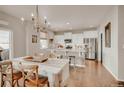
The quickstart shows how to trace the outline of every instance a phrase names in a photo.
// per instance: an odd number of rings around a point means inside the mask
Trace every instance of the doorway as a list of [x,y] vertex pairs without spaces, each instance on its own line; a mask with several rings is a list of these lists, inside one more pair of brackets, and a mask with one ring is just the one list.
[[8,30],[4,29],[0,29],[0,61],[5,60],[12,59],[13,57],[13,49],[12,44],[13,46],[12,42],[13,38],[12,40],[12,32]]
[[103,61],[103,34],[101,32],[101,64]]

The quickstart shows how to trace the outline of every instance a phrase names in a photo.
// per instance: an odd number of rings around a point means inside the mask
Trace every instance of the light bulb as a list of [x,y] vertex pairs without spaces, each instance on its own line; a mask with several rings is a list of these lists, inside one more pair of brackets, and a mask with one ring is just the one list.
[[24,19],[25,18],[21,17],[21,21],[24,21]]

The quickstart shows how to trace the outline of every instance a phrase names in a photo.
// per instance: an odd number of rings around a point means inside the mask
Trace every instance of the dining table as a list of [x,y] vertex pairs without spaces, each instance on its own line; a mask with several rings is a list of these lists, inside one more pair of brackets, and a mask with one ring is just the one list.
[[38,71],[39,74],[45,76],[49,77],[48,78],[49,83],[50,87],[58,87],[67,85],[67,82],[69,78],[69,60],[67,59],[62,59],[52,58],[48,58],[48,60],[44,62],[38,62],[34,61],[36,62],[24,60],[23,57],[18,57],[20,58],[16,58],[12,59],[13,65],[14,68],[16,69],[20,69],[19,65],[21,61],[22,66],[23,65],[37,65],[39,66]]

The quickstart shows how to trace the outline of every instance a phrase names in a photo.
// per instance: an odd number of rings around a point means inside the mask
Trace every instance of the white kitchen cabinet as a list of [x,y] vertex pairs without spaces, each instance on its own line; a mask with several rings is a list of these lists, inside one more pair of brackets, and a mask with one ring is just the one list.
[[49,31],[48,34],[48,38],[50,39],[54,39],[54,32]]
[[57,43],[61,44],[65,44],[64,41],[64,36],[62,35],[56,35],[54,38],[54,42]]
[[64,35],[64,39],[72,39],[72,32],[65,32]]
[[86,51],[87,53],[86,54],[86,58],[91,59],[95,59],[96,57],[96,38],[84,38],[83,43],[84,41]]
[[78,45],[82,44],[82,38],[83,40],[82,34],[73,34],[72,37],[72,41],[74,45]]

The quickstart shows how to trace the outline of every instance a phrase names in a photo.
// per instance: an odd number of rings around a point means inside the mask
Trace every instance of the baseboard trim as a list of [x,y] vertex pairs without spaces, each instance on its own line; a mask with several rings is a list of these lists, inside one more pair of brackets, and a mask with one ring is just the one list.
[[98,60],[98,62],[101,62],[101,60]]
[[108,67],[104,64],[103,65],[110,73],[116,80],[120,82],[124,82],[124,80],[123,79],[119,79]]
[[118,79],[118,81],[123,82],[124,82],[124,80],[120,79]]
[[[76,64],[75,66],[78,67],[86,67],[86,65],[80,65]],[[74,66],[74,65],[75,64],[70,64],[70,66]]]
[[106,66],[103,62],[103,65],[110,74],[118,81],[119,81],[118,77]]

